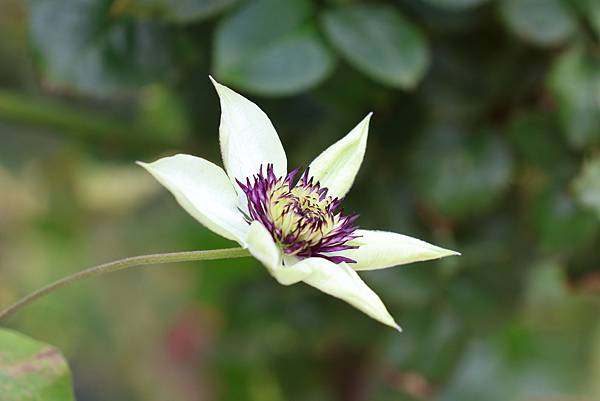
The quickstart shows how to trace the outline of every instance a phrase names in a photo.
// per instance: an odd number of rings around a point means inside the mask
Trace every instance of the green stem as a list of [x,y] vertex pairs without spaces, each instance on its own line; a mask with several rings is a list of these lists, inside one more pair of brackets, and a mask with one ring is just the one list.
[[228,249],[166,253],[131,257],[95,266],[60,279],[41,288],[22,298],[13,304],[0,311],[0,320],[7,318],[16,312],[21,308],[46,295],[58,289],[65,287],[83,280],[87,278],[99,276],[105,274],[138,266],[189,261],[226,259],[246,257],[251,255],[246,249],[240,248],[226,248]]

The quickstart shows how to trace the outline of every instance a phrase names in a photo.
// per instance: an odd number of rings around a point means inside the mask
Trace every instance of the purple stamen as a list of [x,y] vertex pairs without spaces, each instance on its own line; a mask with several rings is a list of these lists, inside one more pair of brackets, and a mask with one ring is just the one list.
[[319,257],[338,263],[356,263],[348,257],[328,254],[334,252],[359,248],[355,245],[349,245],[348,242],[360,237],[354,234],[358,227],[354,225],[358,214],[344,215],[340,199],[328,196],[328,188],[324,187],[309,174],[309,169],[304,170],[297,182],[293,182],[300,169],[296,168],[283,177],[276,177],[273,164],[267,164],[265,175],[262,164],[257,174],[247,178],[245,183],[235,180],[246,195],[248,203],[249,221],[259,221],[271,234],[276,243],[280,245],[284,253],[300,258]]

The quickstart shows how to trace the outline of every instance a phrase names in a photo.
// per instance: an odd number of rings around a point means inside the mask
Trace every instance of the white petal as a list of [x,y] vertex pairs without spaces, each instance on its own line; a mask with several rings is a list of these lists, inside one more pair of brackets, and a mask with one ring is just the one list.
[[211,77],[220,99],[221,109],[220,136],[221,151],[225,168],[236,189],[235,179],[243,181],[248,177],[258,172],[261,165],[265,168],[268,163],[273,163],[275,173],[279,176],[285,175],[287,171],[287,163],[285,151],[275,129],[266,114],[254,103],[225,86],[218,83]]
[[262,262],[273,277],[282,285],[290,285],[301,281],[308,276],[311,272],[309,268],[301,265],[284,266],[282,262],[282,252],[275,243],[267,229],[259,221],[254,221],[250,226],[246,240],[248,249],[252,255]]
[[404,235],[391,232],[367,230],[357,230],[356,234],[362,236],[352,242],[360,246],[359,248],[340,252],[337,253],[358,261],[350,266],[355,270],[370,270],[381,269],[398,265],[441,258],[446,256],[457,255],[461,253],[439,247],[409,236]]
[[353,184],[356,175],[364,158],[368,134],[369,123],[372,113],[369,113],[357,126],[344,137],[332,145],[318,156],[309,166],[310,172],[321,184],[329,189],[329,194],[338,197],[344,197]]
[[248,225],[237,208],[237,194],[235,190],[223,169],[208,161],[194,156],[183,154],[179,154],[174,156],[162,158],[152,163],[137,162],[142,166],[173,194],[182,207],[190,214],[209,229],[222,236],[244,245]]
[[344,263],[336,264],[325,259],[321,258],[309,258],[297,263],[310,268],[312,272],[309,276],[304,279],[304,282],[328,294],[341,299],[347,302],[373,318],[387,325],[400,330],[400,328],[396,323],[377,294],[370,289],[362,280],[354,270]]
[[282,253],[265,227],[259,221],[253,221],[250,227],[246,241],[249,249],[253,256],[263,263],[280,284],[289,285],[302,281],[328,294],[341,299],[349,303],[373,318],[389,326],[400,329],[380,299],[361,279],[358,274],[344,263],[336,264],[322,258],[308,258],[291,265],[282,265]]

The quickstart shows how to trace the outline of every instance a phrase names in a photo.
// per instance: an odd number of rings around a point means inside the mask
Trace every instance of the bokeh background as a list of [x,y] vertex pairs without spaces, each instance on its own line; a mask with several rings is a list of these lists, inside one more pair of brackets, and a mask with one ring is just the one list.
[[44,283],[90,265],[136,254],[233,246],[200,226],[134,162],[181,152],[196,154],[220,164],[218,145],[219,100],[208,79],[208,73],[255,101],[270,115],[286,147],[291,165],[304,165],[373,110],[374,116],[364,163],[345,208],[361,213],[360,226],[398,231],[462,252],[462,257],[363,274],[404,328],[402,335],[370,319],[348,305],[304,285],[281,287],[252,259],[158,266],[113,274],[63,290],[23,310],[6,325],[60,348],[71,362],[78,401],[223,400],[227,401],[340,400],[546,401],[600,399],[600,219],[600,1],[594,0],[31,0],[0,0],[0,305],[5,305]]

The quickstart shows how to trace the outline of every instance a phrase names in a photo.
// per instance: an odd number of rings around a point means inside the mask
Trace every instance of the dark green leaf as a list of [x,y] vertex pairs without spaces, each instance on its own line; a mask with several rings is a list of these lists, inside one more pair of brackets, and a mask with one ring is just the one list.
[[581,359],[581,347],[585,347],[590,341],[569,342],[569,333],[556,334],[534,329],[516,323],[491,338],[478,340],[471,343],[457,367],[458,374],[436,399],[442,401],[460,400],[465,401],[544,400],[560,399],[565,394],[572,394],[574,399],[578,399],[576,391],[582,383],[585,371]]
[[541,169],[556,168],[561,161],[565,160],[567,152],[558,128],[556,119],[552,113],[534,113],[524,112],[514,116],[510,122],[508,132],[510,140],[518,154],[524,161]]
[[425,74],[430,58],[428,49],[425,39],[419,29],[390,6],[361,5],[357,4],[327,11],[323,16],[323,26],[328,37],[332,43],[347,60],[355,67],[379,82],[390,86],[402,88],[413,88]]
[[485,212],[497,201],[507,188],[512,177],[513,161],[508,148],[502,139],[496,135],[486,132],[470,136],[453,129],[435,129],[422,139],[414,155],[413,163],[416,189],[427,203],[436,211],[449,218],[463,219]]
[[561,0],[503,0],[500,4],[501,15],[508,26],[515,34],[525,40],[537,45],[544,46],[553,46],[563,42],[573,35],[576,29],[576,23],[574,17]]
[[550,253],[568,253],[589,245],[594,238],[598,230],[598,221],[592,213],[579,207],[568,194],[561,191],[549,190],[539,195],[535,203],[535,225],[538,235],[539,245],[542,251]]
[[321,82],[331,71],[333,60],[329,52],[320,39],[315,27],[310,19],[311,11],[310,3],[305,0],[251,0],[233,14],[221,22],[216,34],[214,66],[217,77],[225,83],[240,87],[251,92],[268,95],[282,95],[296,93],[307,89]]
[[117,13],[122,14],[133,15],[139,17],[150,17],[159,18],[174,22],[183,23],[204,19],[217,14],[233,4],[237,0],[116,0],[112,8]]
[[594,210],[600,218],[600,157],[596,156],[596,157],[586,162],[581,173],[574,182],[574,186],[575,196],[581,204]]
[[53,84],[70,87],[80,91],[95,94],[103,94],[119,91],[153,81],[162,76],[169,64],[170,59],[166,41],[167,33],[163,27],[149,22],[137,22],[114,18],[111,13],[111,2],[104,0],[29,0],[30,17],[29,22],[32,42],[39,57],[45,78]]
[[55,348],[27,337],[19,333],[5,329],[0,329],[0,400],[5,401],[65,401],[74,400],[69,368],[63,356]]
[[582,47],[575,45],[563,53],[556,61],[550,73],[549,80],[549,85],[556,100],[558,108],[560,121],[568,142],[574,147],[579,149],[585,146],[600,143],[600,61],[596,56],[586,53]]
[[590,25],[591,29],[595,31],[596,35],[600,36],[600,2],[596,0],[565,0],[568,5],[574,10],[577,11],[584,21],[587,21]]
[[600,36],[600,2],[593,0],[587,0],[587,16],[593,28],[595,29],[596,35]]
[[594,318],[597,314],[597,306],[593,299],[568,289],[564,267],[548,260],[532,265],[525,280],[523,291],[524,304],[514,320],[488,338],[481,338],[471,342],[457,370],[458,374],[446,388],[441,391],[440,401],[459,400],[463,401],[546,400],[562,399],[568,393],[567,399],[585,398],[582,386],[588,378],[588,364],[594,361],[595,355],[589,350],[594,346],[593,337],[597,325]]
[[451,10],[461,10],[471,8],[487,2],[490,0],[422,0],[433,5],[437,6]]

